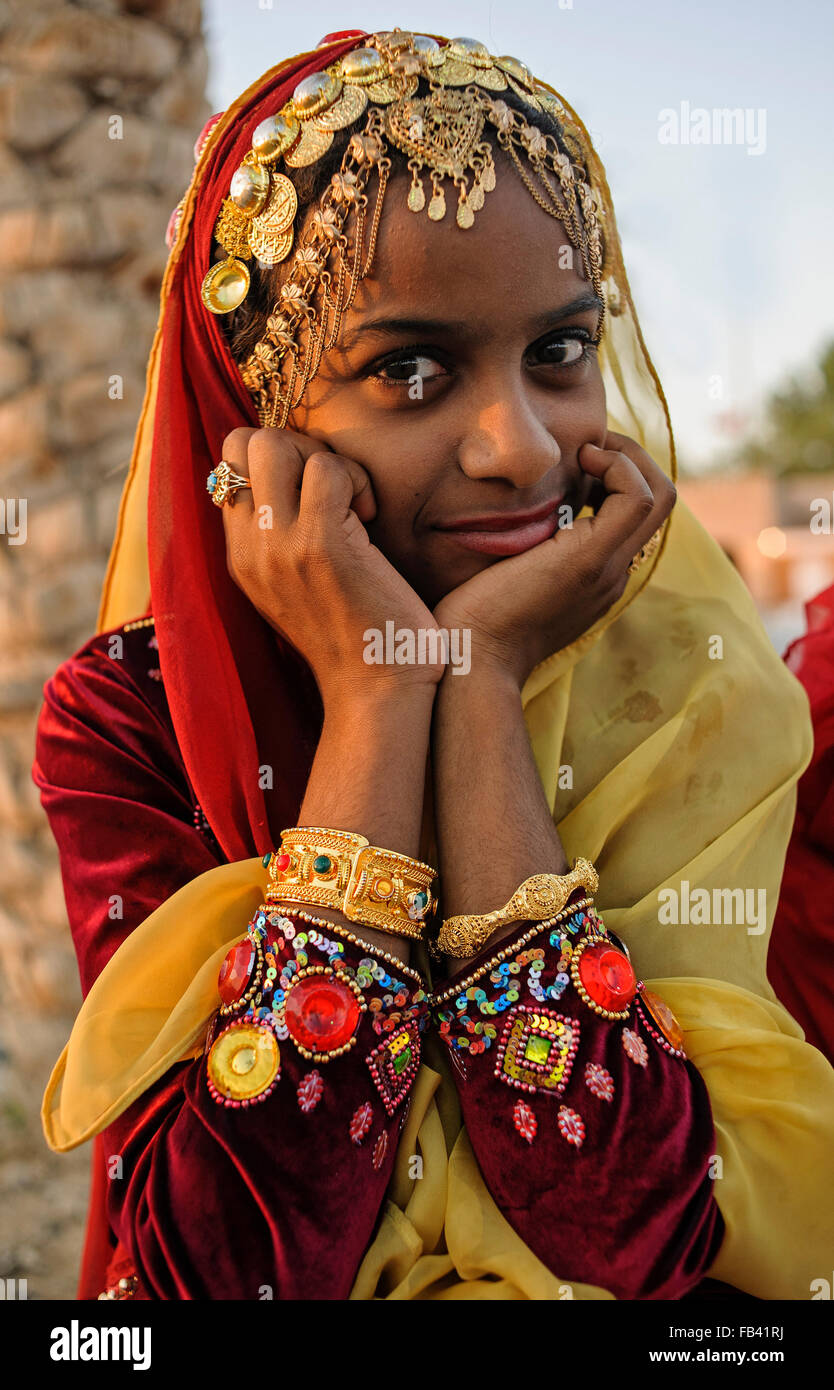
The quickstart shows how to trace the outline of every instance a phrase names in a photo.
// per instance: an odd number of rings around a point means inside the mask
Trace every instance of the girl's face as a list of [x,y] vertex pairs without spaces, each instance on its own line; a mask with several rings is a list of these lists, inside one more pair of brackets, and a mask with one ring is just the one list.
[[587,500],[592,481],[579,469],[578,452],[585,442],[603,445],[606,429],[604,389],[594,347],[602,307],[560,222],[543,212],[500,154],[496,155],[497,184],[469,229],[460,230],[454,220],[455,195],[447,193],[447,217],[437,224],[406,209],[407,177],[399,174],[387,189],[372,272],[359,286],[352,308],[344,316],[337,344],[325,357],[290,425],[362,464],[371,477],[379,512],[369,527],[370,537],[429,606],[497,559],[530,548],[557,531],[560,504],[578,513]]

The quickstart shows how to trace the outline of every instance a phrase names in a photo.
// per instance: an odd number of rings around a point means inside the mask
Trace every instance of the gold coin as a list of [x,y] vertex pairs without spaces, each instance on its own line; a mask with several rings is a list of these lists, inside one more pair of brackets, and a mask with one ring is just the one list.
[[475,80],[477,70],[472,64],[453,58],[446,58],[443,64],[435,70],[434,76],[444,85],[453,86],[464,86]]
[[316,127],[309,120],[303,127],[301,137],[296,145],[285,157],[285,164],[294,168],[306,167],[314,163],[326,153],[333,141],[333,133]]
[[275,1034],[270,1026],[239,1021],[226,1028],[215,1041],[209,1053],[207,1063],[208,1076],[216,1089],[222,1096],[234,1100],[252,1100],[265,1092],[280,1076],[280,1054]]
[[262,228],[258,225],[260,220],[256,219],[250,232],[250,245],[257,260],[263,265],[274,266],[286,259],[293,247],[294,232],[292,226],[282,232],[277,232],[269,226]]
[[416,92],[419,82],[418,76],[411,76],[399,75],[396,80],[389,78],[367,85],[365,90],[370,101],[382,104],[387,104],[399,98],[407,98]]
[[492,67],[484,69],[477,69],[473,79],[478,86],[494,91],[505,91],[507,86],[507,78],[497,67]]
[[253,224],[260,224],[262,231],[268,227],[273,234],[285,232],[292,224],[298,208],[297,194],[294,184],[285,174],[278,173],[273,175],[271,193],[264,209],[253,220]]
[[332,131],[343,129],[359,118],[367,107],[367,97],[364,88],[356,86],[346,86],[337,102],[327,110],[312,120],[313,126],[319,130]]

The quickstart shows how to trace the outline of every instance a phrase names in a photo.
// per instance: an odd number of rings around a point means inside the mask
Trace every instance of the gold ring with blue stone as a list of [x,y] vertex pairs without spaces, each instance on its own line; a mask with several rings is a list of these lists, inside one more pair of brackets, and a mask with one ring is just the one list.
[[240,489],[251,488],[251,481],[235,472],[226,461],[221,461],[208,476],[206,484],[207,490],[215,505],[222,506],[228,501],[232,499],[235,492]]

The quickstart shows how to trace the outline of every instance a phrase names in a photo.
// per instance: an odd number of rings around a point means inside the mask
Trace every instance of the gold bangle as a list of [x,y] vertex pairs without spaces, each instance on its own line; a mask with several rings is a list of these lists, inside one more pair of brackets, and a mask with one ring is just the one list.
[[401,937],[420,940],[427,920],[437,904],[432,890],[437,873],[431,866],[400,853],[375,847],[362,835],[319,827],[296,827],[282,832],[281,847],[270,856],[267,903],[301,904],[338,910],[349,920]]
[[572,893],[581,887],[593,896],[598,887],[598,875],[590,861],[578,857],[569,873],[562,875],[544,874],[532,876],[523,882],[504,907],[483,915],[464,915],[448,918],[443,922],[436,944],[445,955],[460,958],[476,954],[497,928],[519,921],[542,921],[560,911],[567,903]]
[[462,993],[494,969],[505,959],[521,950],[527,943],[543,932],[554,929],[578,912],[584,911],[593,906],[593,900],[589,897],[584,897],[564,909],[553,917],[536,923],[518,936],[513,936],[507,945],[502,944],[491,957],[463,978],[456,978],[451,986],[447,987],[439,993],[430,993],[429,1002],[432,1008],[438,1007],[452,998]]

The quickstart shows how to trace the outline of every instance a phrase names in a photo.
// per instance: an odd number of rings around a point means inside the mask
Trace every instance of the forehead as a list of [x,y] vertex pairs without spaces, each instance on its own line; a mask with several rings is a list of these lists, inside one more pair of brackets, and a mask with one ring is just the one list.
[[[498,313],[527,318],[541,310],[545,297],[551,308],[568,303],[588,288],[580,253],[573,247],[562,223],[541,208],[501,151],[495,151],[496,184],[469,228],[461,229],[455,221],[457,190],[444,179],[447,212],[440,222],[431,221],[424,210],[413,214],[406,205],[410,175],[398,172],[390,181],[384,199],[376,251],[368,277],[359,285],[350,318],[361,317],[368,310],[418,313],[488,322]],[[371,218],[375,193],[370,191],[367,218]]]

